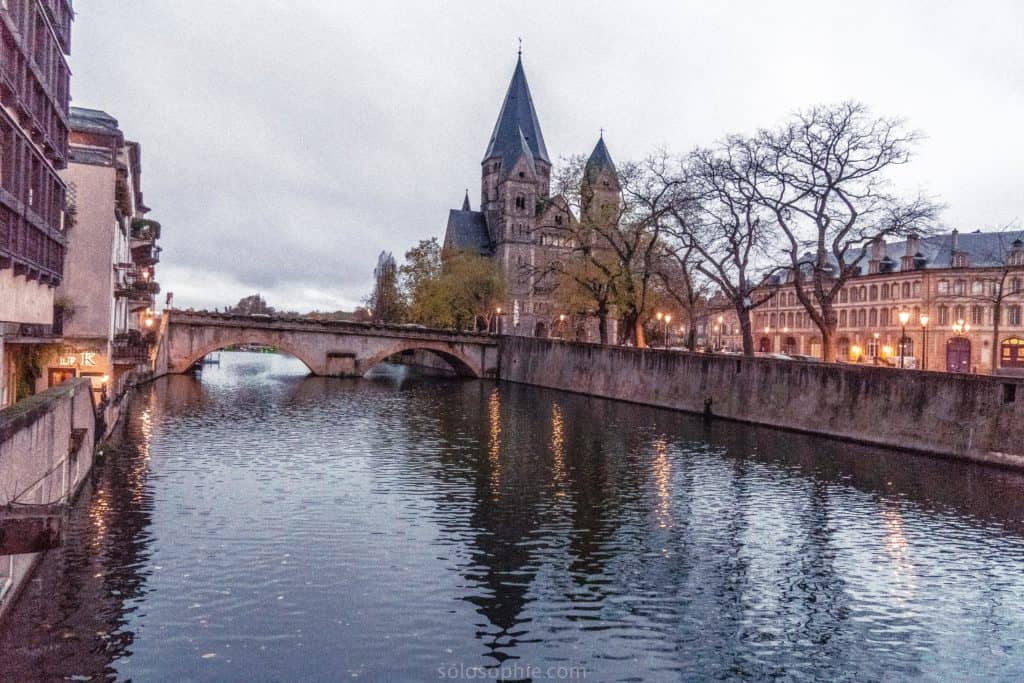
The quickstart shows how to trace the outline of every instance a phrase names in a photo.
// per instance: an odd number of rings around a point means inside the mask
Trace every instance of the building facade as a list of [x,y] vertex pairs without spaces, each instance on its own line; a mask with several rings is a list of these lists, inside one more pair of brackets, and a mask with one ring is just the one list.
[[[58,312],[63,340],[58,353],[49,358],[46,381],[50,387],[77,376],[90,378],[99,404],[115,408],[132,373],[145,370],[149,360],[149,339],[155,335],[155,297],[159,292],[154,270],[159,257],[160,224],[144,218],[150,209],[144,204],[141,186],[141,149],[138,143],[126,140],[115,118],[102,111],[72,107],[70,114],[70,163],[63,173],[75,219],[67,231],[68,250],[64,279],[58,291]],[[109,424],[117,417],[111,414]]]
[[[955,372],[1024,372],[1024,233],[962,233],[956,231],[889,244],[879,241],[869,247],[859,275],[851,278],[840,292],[835,307],[838,316],[837,357],[840,361],[870,363]],[[756,352],[821,355],[821,336],[798,299],[791,279],[771,283],[775,295],[751,314]],[[738,351],[742,345],[736,313],[725,307],[711,313],[712,339],[717,334],[721,348]],[[900,313],[906,313],[906,326],[901,322]]]
[[0,4],[0,408],[13,404],[17,399],[35,392],[44,381],[37,375],[40,350],[55,339],[53,314],[55,290],[62,283],[65,248],[65,186],[58,173],[67,163],[70,35],[73,11],[69,0],[3,0]]
[[[499,329],[504,333],[531,336],[556,336],[597,340],[597,320],[575,317],[561,307],[555,292],[557,278],[552,273],[551,262],[572,257],[573,243],[571,225],[577,221],[565,196],[551,194],[551,163],[529,89],[520,55],[482,161],[480,210],[472,210],[467,190],[461,209],[450,210],[445,232],[444,248],[471,251],[496,260],[508,283],[509,301],[498,317]],[[619,202],[618,180],[613,162],[602,137],[589,158],[584,180],[593,191],[584,193],[583,213],[589,212],[588,201]]]

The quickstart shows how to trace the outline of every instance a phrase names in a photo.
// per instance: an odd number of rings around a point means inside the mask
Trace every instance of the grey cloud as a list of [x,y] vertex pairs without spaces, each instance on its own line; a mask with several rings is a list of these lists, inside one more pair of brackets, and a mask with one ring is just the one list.
[[416,240],[442,232],[448,208],[459,205],[464,187],[477,205],[480,159],[514,65],[516,36],[524,36],[526,70],[552,157],[589,152],[601,126],[617,159],[636,158],[663,144],[680,152],[728,133],[773,124],[790,111],[819,101],[864,99],[880,113],[904,115],[930,137],[899,181],[940,195],[950,205],[945,220],[966,230],[1005,223],[1024,214],[1018,161],[1024,154],[1018,119],[1024,100],[1020,71],[1022,9],[1013,1],[947,5],[869,2],[830,8],[813,1],[778,4],[561,2],[555,3],[258,2],[231,0],[208,2],[92,0],[80,4],[73,31],[72,92],[76,104],[106,109],[143,148],[143,186],[154,216],[164,224],[162,283],[182,305],[224,305],[257,288],[280,308],[310,308],[337,302],[351,307],[369,291],[376,254],[385,249],[401,255]]

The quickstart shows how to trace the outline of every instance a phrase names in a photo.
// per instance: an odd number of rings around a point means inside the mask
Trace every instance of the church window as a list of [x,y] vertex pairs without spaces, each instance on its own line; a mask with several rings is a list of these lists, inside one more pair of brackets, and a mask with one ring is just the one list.
[[515,207],[521,210],[525,209],[525,199],[522,195],[518,195],[515,199]]
[[556,215],[555,220],[556,224],[558,225],[562,225],[563,219],[564,218],[560,215]]

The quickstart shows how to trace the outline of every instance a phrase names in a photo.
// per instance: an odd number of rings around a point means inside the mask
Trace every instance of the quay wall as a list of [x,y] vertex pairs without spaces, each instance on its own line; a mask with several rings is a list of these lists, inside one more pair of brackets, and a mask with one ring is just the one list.
[[1024,378],[970,375],[839,364],[831,364],[600,345],[508,336],[500,344],[500,379],[509,381],[702,414],[707,403],[714,420],[722,418],[901,449],[912,450],[1024,469]]
[[[95,407],[89,378],[80,378],[60,385],[26,399],[0,412],[0,525],[5,510],[12,504],[44,505],[71,501],[92,468],[96,433]],[[15,599],[43,553],[24,553],[16,555],[0,555],[0,620]]]

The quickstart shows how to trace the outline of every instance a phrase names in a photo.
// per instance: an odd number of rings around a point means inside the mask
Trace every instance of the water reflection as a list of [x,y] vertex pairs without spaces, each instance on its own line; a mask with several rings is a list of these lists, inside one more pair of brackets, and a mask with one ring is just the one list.
[[51,680],[74,676],[145,680],[436,679],[438,666],[574,665],[587,667],[589,680],[720,678],[1015,678],[1024,672],[1024,481],[1019,475],[717,422],[709,428],[684,415],[513,385],[429,380],[386,370],[372,381],[313,378],[282,357],[227,353],[201,380],[175,376],[139,395],[121,445],[100,466],[76,507],[68,546],[51,554],[0,636],[4,679]]

